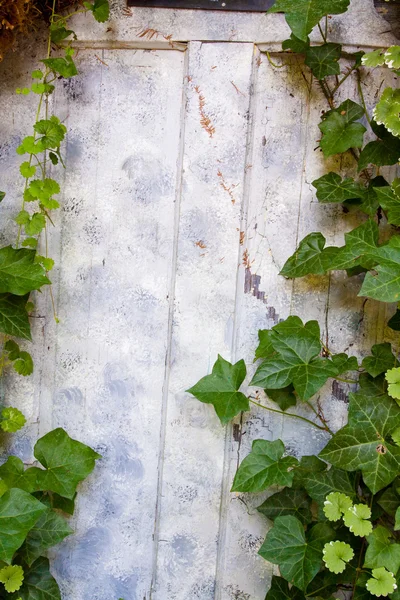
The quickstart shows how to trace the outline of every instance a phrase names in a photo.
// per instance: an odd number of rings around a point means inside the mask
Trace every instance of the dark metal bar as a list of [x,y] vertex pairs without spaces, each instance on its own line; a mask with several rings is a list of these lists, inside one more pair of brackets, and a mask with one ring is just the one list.
[[151,7],[183,9],[196,9],[211,10],[234,11],[264,12],[273,5],[275,0],[127,0],[128,6],[145,7]]

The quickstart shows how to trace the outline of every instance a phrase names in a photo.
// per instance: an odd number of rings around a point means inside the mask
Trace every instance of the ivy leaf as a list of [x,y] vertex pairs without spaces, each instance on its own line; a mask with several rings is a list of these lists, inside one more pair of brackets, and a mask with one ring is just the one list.
[[400,500],[395,488],[395,483],[393,483],[392,486],[385,490],[379,497],[377,501],[378,505],[386,512],[391,516],[394,517],[396,513],[397,508],[400,504]]
[[400,449],[389,441],[391,433],[396,427],[400,426],[400,409],[389,396],[370,397],[360,392],[356,394],[350,394],[349,415],[348,425],[337,432],[322,451],[319,456],[336,467],[349,471],[362,470],[364,482],[374,494],[391,483],[400,471]]
[[14,553],[22,544],[25,539],[27,534],[42,514],[47,508],[37,500],[30,494],[22,490],[16,488],[8,491],[0,498],[0,533],[2,541],[0,548],[0,560],[7,563],[11,563]]
[[73,30],[67,30],[64,24],[66,22],[62,21],[60,22],[54,23],[50,25],[51,41],[56,44],[58,44],[65,39],[72,35],[76,41],[77,38]]
[[295,36],[301,40],[306,41],[308,35],[324,16],[331,14],[340,14],[346,12],[349,5],[350,0],[277,0],[272,8],[267,13],[284,12],[287,23]]
[[388,394],[397,401],[398,404],[400,404],[400,367],[396,367],[391,369],[386,372],[386,379],[388,383]]
[[343,470],[334,468],[332,468],[328,471],[320,472],[314,470],[307,473],[302,477],[302,483],[310,497],[323,507],[326,497],[332,493],[341,493],[355,500],[355,495],[354,476]]
[[24,572],[21,566],[17,565],[11,565],[0,569],[0,582],[4,584],[5,590],[10,593],[12,593],[20,589],[22,585],[24,578]]
[[352,507],[353,503],[351,499],[346,495],[342,493],[338,492],[331,492],[326,498],[324,502],[324,506],[323,511],[328,520],[333,521],[338,521],[347,510]]
[[353,230],[345,234],[345,246],[341,247],[340,250],[334,258],[330,267],[331,270],[335,270],[350,269],[359,266],[368,269],[373,267],[376,263],[378,259],[372,254],[378,249],[379,229],[377,223],[370,219]]
[[29,162],[25,161],[20,166],[20,171],[21,175],[25,178],[29,178],[34,176],[36,172],[36,167],[31,165],[30,164]]
[[394,89],[387,87],[384,91],[379,102],[378,103],[373,112],[374,120],[379,124],[384,125],[389,132],[396,136],[400,136],[400,89]]
[[25,425],[26,419],[22,412],[15,408],[11,407],[7,407],[2,409],[1,415],[0,426],[3,431],[9,433],[14,433],[19,430]]
[[293,516],[284,516],[276,519],[272,528],[268,533],[259,553],[264,559],[279,566],[282,577],[304,591],[320,569],[322,561],[322,550],[325,544],[333,538],[334,532],[327,523],[319,523],[311,528],[306,537],[303,524]]
[[273,355],[275,351],[271,342],[270,337],[272,330],[259,330],[258,332],[259,344],[256,350],[255,355],[255,360],[262,358],[268,358]]
[[290,385],[282,389],[275,390],[271,389],[266,389],[264,390],[268,397],[278,405],[282,411],[286,411],[289,407],[297,405],[297,399],[294,392],[294,388],[292,384]]
[[385,62],[385,58],[383,53],[381,49],[378,49],[364,54],[362,58],[362,65],[368,67],[374,68],[375,67],[382,66]]
[[10,293],[16,295],[23,296],[31,291],[39,289],[43,286],[50,283],[43,269],[40,265],[34,263],[35,255],[35,251],[27,249],[15,249],[10,246],[0,248],[0,293]]
[[349,357],[346,353],[341,353],[339,354],[331,356],[331,360],[338,370],[338,374],[345,373],[349,371],[358,370],[358,362],[357,358],[353,356]]
[[270,338],[278,356],[267,359],[259,366],[250,384],[265,389],[282,389],[292,383],[301,400],[307,400],[321,388],[329,377],[337,375],[337,368],[331,361],[317,357],[321,350],[320,333],[317,321],[310,321],[304,325],[298,317],[292,316],[273,328]]
[[360,171],[366,168],[370,164],[378,166],[394,165],[394,164],[398,163],[400,156],[400,140],[387,131],[384,127],[377,128],[379,140],[370,142],[364,147],[360,154],[358,165],[358,170]]
[[372,577],[367,581],[366,586],[367,590],[372,594],[376,596],[386,596],[394,591],[397,587],[395,578],[393,574],[388,571],[383,567],[375,569],[372,570]]
[[306,486],[304,484],[308,477],[313,474],[320,474],[327,470],[327,464],[314,455],[310,456],[305,456],[301,457],[299,465],[294,471],[294,475],[292,487],[298,489],[302,489]]
[[1,480],[5,482],[5,483],[9,489],[14,488],[18,488],[23,490],[27,492],[33,491],[29,482],[25,477],[25,470],[23,462],[18,457],[14,456],[9,456],[6,462],[0,466],[0,474]]
[[354,556],[354,552],[350,545],[344,542],[338,541],[332,541],[324,545],[323,554],[323,560],[327,568],[332,572],[338,574],[343,572],[347,566],[346,563],[350,562]]
[[347,509],[344,513],[343,518],[344,523],[355,536],[364,537],[368,536],[372,531],[372,524],[370,520],[371,516],[371,510],[366,504],[357,504]]
[[282,50],[290,50],[297,54],[304,54],[310,46],[310,41],[308,37],[307,37],[306,41],[301,40],[292,33],[289,39],[282,41]]
[[384,55],[386,65],[391,69],[400,69],[400,46],[396,45],[393,45],[387,49]]
[[257,509],[257,510],[268,518],[272,520],[282,516],[290,515],[295,517],[304,524],[308,524],[312,522],[311,503],[311,499],[304,491],[299,489],[286,488],[281,491],[274,494],[267,498]]
[[0,294],[0,332],[15,337],[19,337],[24,339],[31,340],[31,336],[29,318],[26,309],[27,296],[17,296],[10,294]]
[[395,193],[394,189],[392,184],[392,186],[386,186],[375,189],[379,202],[382,207],[387,213],[388,223],[393,225],[400,226],[400,197]]
[[375,344],[371,349],[372,355],[363,359],[362,363],[362,367],[374,378],[399,364],[392,351],[391,344],[389,343]]
[[18,593],[21,600],[61,600],[61,594],[57,582],[50,573],[49,560],[44,557],[39,557],[31,567],[25,570],[25,575],[24,582]]
[[25,476],[29,477],[35,491],[48,490],[70,499],[74,497],[77,485],[89,475],[94,468],[96,459],[101,456],[89,447],[69,437],[67,433],[61,428],[57,428],[44,436],[37,441],[34,448],[34,456],[45,468],[44,470],[36,467],[31,467],[25,472]]
[[93,12],[94,17],[97,21],[101,23],[106,22],[109,18],[109,4],[108,0],[95,0],[94,5],[89,2],[83,2],[84,6],[89,10]]
[[297,588],[293,587],[290,589],[287,581],[281,577],[276,576],[272,576],[271,585],[270,589],[266,596],[265,600],[304,600],[304,595]]
[[386,395],[387,391],[387,384],[384,375],[379,376],[375,378],[371,377],[368,373],[361,373],[359,378],[359,382],[360,389],[364,396],[369,396],[377,398],[382,395]]
[[298,463],[296,458],[289,456],[283,457],[285,449],[283,442],[280,440],[273,441],[261,440],[254,440],[250,454],[246,456],[239,467],[234,479],[231,490],[233,492],[259,492],[264,490],[273,485],[291,486],[294,474],[292,470]]
[[364,567],[371,568],[375,568],[384,566],[390,571],[397,573],[400,567],[400,544],[393,543],[391,531],[380,525],[379,524],[367,538],[368,546],[365,557]]
[[400,505],[396,510],[395,517],[395,521],[394,530],[396,531],[400,530]]
[[242,393],[239,390],[246,376],[246,367],[243,359],[233,365],[219,356],[213,367],[211,374],[204,377],[194,386],[187,391],[202,402],[213,405],[222,425],[228,422],[241,412],[249,410],[249,399]]
[[346,100],[337,108],[326,113],[319,127],[323,134],[320,145],[325,157],[345,152],[351,148],[360,148],[363,143],[363,139],[366,128],[360,123],[355,122],[364,115],[364,109],[359,105],[350,100]]
[[327,43],[320,46],[313,46],[307,49],[306,54],[305,63],[311,70],[313,74],[318,80],[322,80],[326,77],[332,75],[336,75],[340,73],[340,68],[339,61],[341,54],[342,46],[339,44],[331,43]]
[[51,70],[55,73],[65,78],[70,78],[78,74],[76,66],[71,56],[67,54],[65,57],[42,59],[41,61]]
[[337,173],[331,172],[312,182],[312,185],[317,189],[316,196],[320,203],[340,203],[357,198],[364,198],[364,188],[353,180],[350,178],[342,179]]
[[399,266],[400,262],[400,251],[399,236],[393,236],[387,244],[380,247],[371,252],[371,260],[376,261],[377,265],[374,271],[367,273],[358,296],[366,296],[384,302],[398,302],[400,295],[400,270]]
[[20,349],[18,344],[13,340],[7,340],[5,344],[4,345],[4,349],[8,354],[8,356],[9,360],[13,361],[20,357]]
[[29,566],[46,551],[51,547],[57,544],[73,532],[64,518],[49,508],[39,519],[29,532],[21,551],[21,555]]
[[[44,148],[58,148],[64,139],[67,130],[57,117],[53,116],[48,119],[40,120],[34,124],[34,129],[40,137],[39,140]],[[64,60],[62,59],[47,59],[50,60]]]
[[323,235],[319,231],[308,235],[301,241],[295,253],[287,260],[280,273],[280,275],[290,278],[302,277],[308,274],[324,274],[329,269],[332,262],[338,253],[340,249],[333,247],[324,248],[326,241]]

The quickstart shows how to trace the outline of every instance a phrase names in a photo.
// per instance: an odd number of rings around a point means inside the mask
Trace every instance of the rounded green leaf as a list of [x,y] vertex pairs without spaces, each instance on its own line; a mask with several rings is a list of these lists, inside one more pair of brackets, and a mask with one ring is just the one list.
[[349,544],[339,541],[332,541],[324,545],[323,554],[323,560],[327,568],[332,572],[338,574],[343,572],[346,567],[346,563],[350,561],[354,556],[354,552]]
[[361,60],[363,66],[374,68],[375,67],[382,66],[385,62],[385,57],[381,49],[376,49],[376,50],[364,54]]
[[344,512],[343,519],[344,523],[354,535],[362,537],[368,536],[372,531],[372,525],[370,521],[371,514],[371,510],[367,505],[363,504],[358,504],[351,507]]
[[11,407],[7,407],[2,410],[1,415],[0,426],[3,431],[9,433],[14,433],[23,427],[26,423],[26,419],[22,412],[15,408]]
[[372,577],[367,581],[366,586],[367,590],[372,594],[376,596],[387,596],[396,590],[397,588],[396,580],[393,574],[385,569],[384,566],[380,568],[374,569],[372,571]]
[[385,377],[388,384],[388,394],[397,401],[400,401],[400,367],[396,367],[387,371]]
[[22,585],[24,578],[24,572],[22,567],[18,565],[11,565],[0,569],[0,582],[4,584],[5,590],[10,593],[12,593],[20,589]]
[[383,125],[395,136],[400,136],[400,89],[393,89],[389,87],[384,90],[384,91],[379,102],[373,111],[373,115],[376,122]]
[[385,62],[388,67],[392,69],[400,69],[400,46],[396,45],[392,45],[385,53],[384,56]]
[[323,509],[324,513],[328,520],[335,521],[339,520],[346,511],[353,506],[352,500],[346,495],[342,493],[338,492],[333,492],[328,495],[325,500]]

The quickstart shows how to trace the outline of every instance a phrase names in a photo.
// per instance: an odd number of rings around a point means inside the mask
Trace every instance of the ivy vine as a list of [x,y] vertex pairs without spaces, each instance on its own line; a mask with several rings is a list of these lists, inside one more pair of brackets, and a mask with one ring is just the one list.
[[[22,206],[16,217],[17,231],[15,244],[0,248],[0,331],[3,341],[0,357],[0,377],[7,367],[11,367],[21,376],[30,376],[34,368],[32,357],[25,348],[25,342],[32,341],[30,317],[35,308],[31,298],[31,293],[49,286],[55,320],[57,319],[49,275],[54,265],[53,259],[48,256],[48,225],[53,225],[52,214],[60,205],[56,198],[60,191],[60,185],[49,173],[57,167],[65,167],[60,148],[67,132],[65,125],[54,115],[49,114],[48,98],[54,92],[57,81],[73,77],[78,73],[70,40],[76,39],[75,33],[67,27],[70,16],[82,12],[91,12],[97,21],[105,22],[109,15],[108,0],[98,0],[83,3],[84,8],[67,15],[59,15],[56,11],[56,0],[53,0],[46,57],[41,60],[41,67],[32,72],[32,83],[27,87],[17,89],[17,94],[38,96],[36,116],[32,134],[25,137],[17,148],[17,154],[24,157],[20,170],[24,183]],[[73,514],[78,484],[91,473],[100,455],[84,444],[71,438],[61,427],[48,433],[37,441],[34,448],[34,455],[38,465],[27,468],[17,456],[10,456],[0,467],[0,597],[16,600],[61,600],[59,586],[50,571],[46,551],[73,532],[65,517]],[[5,433],[17,432],[26,422],[25,416],[15,407],[2,407],[0,426]],[[53,57],[51,49],[58,45],[62,50],[62,56]],[[0,191],[0,202],[7,195]],[[42,253],[37,252],[38,245],[44,249]]]
[[[283,441],[254,440],[250,453],[240,464],[233,481],[232,493],[257,493],[279,486],[257,509],[273,523],[259,552],[263,558],[279,567],[280,576],[273,576],[266,600],[333,599],[333,593],[352,600],[365,600],[383,597],[399,600],[400,566],[400,364],[390,342],[377,343],[362,361],[345,353],[333,354],[322,341],[319,324],[315,321],[304,322],[297,316],[290,316],[271,329],[259,331],[259,344],[255,352],[256,369],[249,385],[256,390],[248,395],[244,384],[248,371],[243,359],[233,365],[219,356],[212,370],[188,391],[200,401],[213,406],[222,424],[226,424],[252,405],[292,419],[299,419],[325,433],[329,440],[318,456],[304,456],[298,459],[286,453]],[[400,299],[400,179],[386,181],[379,168],[398,164],[400,157],[400,90],[389,87],[383,90],[372,114],[368,114],[363,92],[365,70],[378,67],[390,69],[400,75],[400,46],[369,52],[346,53],[340,44],[328,41],[330,15],[345,13],[351,0],[277,0],[269,12],[283,12],[292,33],[289,39],[283,42],[283,50],[304,55],[304,62],[327,100],[327,109],[321,117],[319,146],[325,158],[345,153],[352,157],[358,176],[345,178],[332,171],[313,182],[318,202],[343,204],[344,212],[360,214],[360,225],[345,235],[343,247],[326,246],[326,240],[320,232],[308,234],[282,268],[281,275],[288,278],[322,275],[335,270],[345,270],[348,276],[363,278],[359,296],[396,304]],[[347,424],[336,432],[331,429],[316,395],[330,378],[354,385],[355,392],[350,394]],[[349,77],[356,77],[360,99],[337,102],[337,92]],[[318,27],[323,43],[312,46],[309,36],[314,27]],[[400,332],[400,312],[399,308],[387,325]],[[292,410],[299,404],[309,409],[309,417],[299,415]],[[375,139],[365,144],[364,138],[368,128]]]

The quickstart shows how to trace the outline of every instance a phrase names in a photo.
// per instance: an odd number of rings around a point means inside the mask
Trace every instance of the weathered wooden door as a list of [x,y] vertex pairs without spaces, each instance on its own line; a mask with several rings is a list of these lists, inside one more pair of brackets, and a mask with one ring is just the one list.
[[[332,349],[352,346],[355,352],[381,336],[384,320],[376,304],[355,299],[351,283],[338,274],[329,279],[286,281],[277,274],[299,239],[312,230],[323,230],[328,240],[341,242],[344,229],[351,226],[337,210],[318,205],[310,182],[330,169],[316,149],[318,115],[326,104],[316,85],[308,90],[299,57],[274,54],[280,69],[272,67],[262,50],[277,52],[289,32],[282,15],[136,8],[125,10],[122,1],[115,4],[110,26],[92,25],[86,17],[76,21],[79,75],[54,97],[57,112],[68,124],[62,210],[51,238],[51,254],[57,263],[53,277],[59,325],[51,319],[48,298],[39,299],[40,312],[36,324],[36,369],[33,382],[8,381],[8,397],[28,415],[30,424],[15,440],[13,449],[29,462],[34,439],[54,426],[63,426],[71,435],[93,446],[104,456],[80,497],[75,520],[76,532],[55,551],[53,564],[66,600],[263,600],[273,568],[256,555],[269,523],[254,510],[255,499],[230,494],[229,489],[238,461],[247,453],[254,437],[281,438],[295,455],[314,452],[324,444],[323,433],[254,411],[233,427],[222,428],[211,407],[199,403],[184,391],[210,370],[218,352],[230,360],[252,357],[259,327],[268,327],[292,313],[319,320]],[[15,147],[32,125],[30,99],[15,102],[14,88],[23,86],[31,68],[27,58],[8,57],[1,67],[2,102],[11,118],[1,124],[2,140],[12,139],[1,154],[2,184],[9,191],[2,222],[16,213],[21,191]],[[331,38],[354,46],[380,47],[393,41],[386,23],[376,14],[372,0],[353,0],[351,12],[331,20]],[[340,425],[346,417],[347,385],[326,387],[325,402],[329,418]],[[34,67],[42,49],[34,42],[26,50]]]

